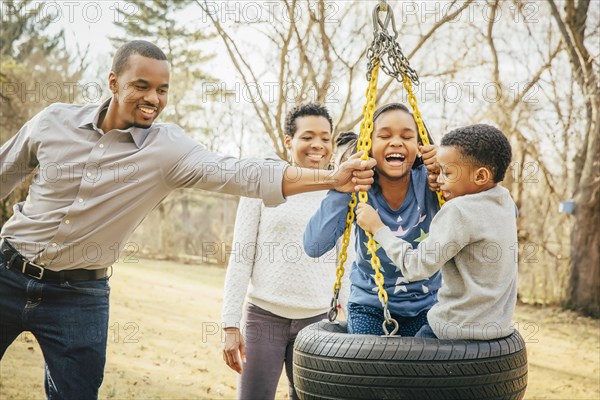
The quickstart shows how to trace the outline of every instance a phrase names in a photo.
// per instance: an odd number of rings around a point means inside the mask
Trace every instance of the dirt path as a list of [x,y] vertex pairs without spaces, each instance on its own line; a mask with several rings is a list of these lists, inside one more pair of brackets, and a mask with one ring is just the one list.
[[[220,312],[224,269],[182,265],[172,263],[141,260],[137,263],[117,265],[111,281],[111,314],[106,372],[100,395],[102,399],[235,399],[236,374],[227,368],[221,359]],[[556,309],[518,306],[516,318],[519,329],[526,340],[529,358],[529,382],[526,399],[600,399],[600,322]],[[39,347],[30,334],[24,334],[10,347],[0,365],[0,399],[38,399],[44,397],[43,382],[43,359]],[[286,383],[281,379],[277,398],[286,399]]]

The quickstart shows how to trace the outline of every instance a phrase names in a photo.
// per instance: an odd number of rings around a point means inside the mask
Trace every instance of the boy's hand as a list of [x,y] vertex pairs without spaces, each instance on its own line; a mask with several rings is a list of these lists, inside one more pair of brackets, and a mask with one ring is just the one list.
[[385,226],[382,221],[375,209],[367,203],[358,203],[356,211],[356,221],[359,226],[364,230],[369,233],[374,234],[381,228]]
[[372,158],[365,160],[359,160],[363,153],[362,151],[353,155],[346,161],[340,165],[339,169],[335,172],[334,176],[336,184],[335,190],[342,192],[368,191],[374,181],[374,173],[373,169],[377,162]]
[[441,185],[437,182],[437,178],[440,172],[436,157],[437,145],[427,145],[425,146],[419,146],[419,150],[422,155],[423,162],[428,172],[428,185],[431,191],[437,191]]

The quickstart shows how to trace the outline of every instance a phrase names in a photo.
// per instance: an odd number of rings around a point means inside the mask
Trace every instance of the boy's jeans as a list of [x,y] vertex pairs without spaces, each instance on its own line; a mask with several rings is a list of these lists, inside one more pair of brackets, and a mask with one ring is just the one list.
[[[98,391],[103,379],[106,354],[109,308],[109,297],[110,289],[107,278],[91,281],[57,284],[45,283],[6,268],[6,263],[0,253],[0,360],[8,347],[22,331],[30,331],[38,341],[45,359],[45,388],[48,399],[97,399]],[[18,370],[11,373],[19,374]],[[9,371],[2,371],[5,375]]]

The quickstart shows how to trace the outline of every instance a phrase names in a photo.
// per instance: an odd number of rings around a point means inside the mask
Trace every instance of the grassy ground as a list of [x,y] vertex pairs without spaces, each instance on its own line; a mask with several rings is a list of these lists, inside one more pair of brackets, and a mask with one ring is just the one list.
[[[117,265],[111,281],[111,319],[109,325],[109,342],[105,378],[100,393],[100,399],[235,399],[236,374],[227,368],[222,360],[219,324],[224,270],[212,267],[181,265],[175,263],[140,260],[140,262]],[[529,362],[529,382],[526,399],[600,399],[600,322],[557,309],[519,306],[515,318],[527,343]],[[0,364],[0,399],[38,399],[44,397],[43,382],[43,358],[35,339],[29,334],[22,334],[8,350]],[[286,398],[286,384],[283,378],[279,384],[278,398]]]

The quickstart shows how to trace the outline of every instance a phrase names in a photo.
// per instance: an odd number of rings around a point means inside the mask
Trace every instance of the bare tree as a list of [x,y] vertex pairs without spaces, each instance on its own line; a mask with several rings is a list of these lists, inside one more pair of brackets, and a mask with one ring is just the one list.
[[[434,135],[454,126],[478,122],[489,122],[501,127],[513,144],[514,162],[504,183],[511,191],[519,209],[520,296],[528,302],[560,304],[566,297],[570,306],[597,315],[598,257],[599,180],[598,173],[598,59],[592,39],[598,32],[598,13],[594,14],[591,0],[563,3],[566,10],[559,10],[554,0],[545,3],[487,0],[483,3],[451,1],[445,15],[436,15],[434,21],[417,16],[407,19],[397,13],[396,18],[400,20],[398,41],[409,50],[405,53],[421,76],[421,86],[414,88],[421,97],[421,111],[428,122],[434,117]],[[335,102],[331,109],[336,116],[336,130],[352,130],[360,120],[360,110],[364,101],[364,56],[371,39],[371,12],[374,2],[335,3],[338,8],[335,20],[327,19],[327,11],[333,2],[305,2],[290,0],[280,3],[288,18],[269,8],[269,20],[242,24],[230,23],[208,9],[208,3],[198,0],[199,5],[214,27],[244,85],[249,86],[271,82],[276,83],[272,99],[259,91],[257,100],[248,105],[278,154],[285,157],[283,124],[287,106],[310,99],[327,102],[331,94],[326,90],[336,85]],[[464,97],[454,102],[445,95],[428,102],[432,87],[436,93],[451,85],[464,87],[468,84],[495,88],[500,96],[491,100],[480,92],[473,100]],[[401,85],[389,78],[380,78],[378,103],[401,100],[405,94]],[[268,48],[264,51],[243,40],[249,29],[267,38]],[[559,202],[571,197],[577,201],[575,218],[557,211]],[[253,62],[260,51],[264,56],[263,64]],[[487,16],[473,11],[487,9]]]
[[[281,18],[280,13],[270,11],[270,18],[274,23],[258,26],[257,30],[268,37],[272,45],[270,49],[271,69],[276,76],[277,90],[275,103],[271,104],[263,97],[253,104],[254,111],[269,136],[277,154],[285,158],[286,152],[283,143],[284,136],[283,129],[285,112],[290,100],[288,89],[290,83],[298,83],[294,88],[297,92],[293,102],[298,103],[309,99],[321,102],[340,101],[336,110],[335,131],[352,130],[361,119],[360,111],[365,98],[362,91],[357,92],[356,87],[366,87],[364,76],[366,63],[365,56],[367,48],[372,39],[372,9],[375,2],[326,2],[322,0],[315,2],[313,7],[296,0],[289,0],[281,3],[290,18]],[[196,0],[204,13],[209,16],[224,44],[230,58],[246,86],[262,81],[257,67],[250,64],[249,59],[250,50],[239,47],[235,33],[227,29],[217,15],[210,10],[206,1]],[[451,11],[422,33],[408,56],[412,57],[423,48],[426,43],[433,42],[436,32],[458,16],[472,4],[474,0],[468,0],[462,3],[455,0],[448,5]],[[388,78],[382,85],[378,93],[378,101],[384,101],[398,92],[388,90],[393,87],[394,79]],[[400,24],[400,36],[415,30],[415,23]]]
[[196,1],[202,10],[210,19],[223,43],[228,54],[242,80],[245,87],[259,86],[272,88],[274,90],[258,91],[256,101],[251,102],[255,114],[272,142],[275,151],[282,159],[287,157],[284,141],[284,133],[285,117],[289,103],[297,103],[309,100],[327,102],[332,89],[338,90],[337,77],[345,75],[340,73],[340,66],[344,65],[344,72],[349,71],[349,86],[353,76],[353,71],[363,54],[346,54],[336,47],[332,38],[332,32],[344,16],[337,16],[335,21],[330,20],[326,4],[322,1],[315,3],[315,7],[307,7],[306,3],[292,0],[280,3],[281,10],[271,8],[264,10],[268,15],[269,24],[257,23],[255,27],[259,33],[267,38],[276,52],[270,52],[269,57],[265,59],[269,75],[261,73],[258,67],[251,65],[248,60],[249,52],[247,48],[242,49],[235,36],[209,8],[207,2]]
[[[527,132],[538,130],[528,125],[527,120],[537,114],[539,107],[537,103],[527,102],[528,95],[539,88],[542,79],[548,72],[562,47],[560,42],[556,44],[551,43],[541,46],[538,38],[529,31],[528,40],[537,48],[536,57],[539,68],[527,71],[522,89],[514,92],[512,96],[506,94],[511,92],[505,77],[511,74],[504,71],[514,69],[514,63],[509,60],[516,57],[517,51],[513,48],[509,53],[499,51],[497,41],[503,37],[496,32],[507,28],[497,25],[498,16],[508,11],[509,5],[498,0],[488,1],[489,13],[483,32],[491,59],[489,69],[491,80],[499,89],[499,93],[504,93],[497,102],[490,103],[481,117],[493,121],[507,136],[513,144],[513,169],[503,183],[510,188],[521,215],[519,229],[521,272],[523,278],[521,284],[521,299],[543,303],[557,301],[553,294],[555,285],[549,284],[547,272],[542,270],[553,258],[545,244],[549,242],[553,229],[543,229],[549,221],[554,228],[557,205],[560,199],[557,184],[553,180],[547,162],[554,162],[544,158],[540,152],[539,147]],[[531,207],[540,203],[545,203],[544,207]],[[530,173],[536,170],[536,177],[532,178]],[[543,181],[537,180],[541,174]]]
[[[588,48],[586,33],[588,27],[586,22],[590,11],[591,0],[568,1],[564,2],[564,12],[560,12],[555,0],[547,0],[554,20],[558,27],[568,54],[573,76],[581,91],[585,107],[585,131],[583,141],[577,150],[572,187],[576,207],[574,215],[574,228],[571,235],[571,267],[570,284],[567,301],[569,307],[582,310],[586,313],[600,317],[600,294],[598,290],[600,283],[600,125],[599,117],[600,109],[600,91],[598,79],[598,59],[591,54]],[[592,40],[598,39],[598,25],[592,28]]]
[[[460,3],[456,0],[454,0],[448,5],[448,9],[453,11],[443,16],[432,25],[425,33],[421,34],[415,46],[405,55],[409,60],[413,59],[417,54],[421,50],[429,43],[434,42],[436,32],[459,16],[473,4],[474,0],[468,0],[461,4],[455,9],[455,6]],[[380,104],[384,104],[394,100],[402,90],[402,86],[395,78],[387,77],[384,84],[377,91],[376,103]],[[362,114],[354,113],[354,117],[339,128],[340,131],[350,130],[362,120]],[[402,24],[399,31],[400,38],[414,28],[411,24]],[[447,76],[451,74],[452,70],[437,71],[437,76]],[[456,65],[451,62],[445,64]]]

